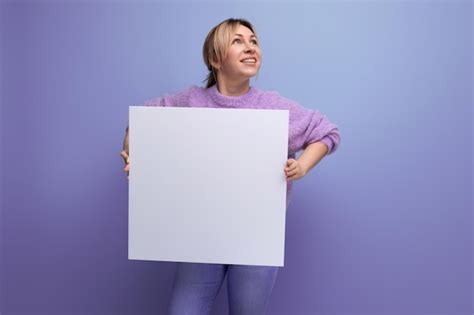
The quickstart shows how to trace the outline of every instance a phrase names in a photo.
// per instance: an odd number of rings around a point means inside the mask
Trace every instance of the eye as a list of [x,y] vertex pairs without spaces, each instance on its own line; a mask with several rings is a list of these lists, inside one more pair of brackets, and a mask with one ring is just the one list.
[[252,43],[256,45],[258,45],[257,40],[253,39],[255,40],[252,40]]
[[241,40],[239,38],[235,38],[237,39],[234,39],[233,43],[237,43],[235,42],[240,43],[241,43]]

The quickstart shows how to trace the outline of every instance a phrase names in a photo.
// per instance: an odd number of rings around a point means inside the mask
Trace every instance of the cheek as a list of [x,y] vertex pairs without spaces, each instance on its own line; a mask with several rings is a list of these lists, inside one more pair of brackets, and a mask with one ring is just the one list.
[[231,65],[232,64],[236,64],[240,63],[239,56],[238,54],[234,53],[228,55],[227,64]]
[[235,67],[238,61],[239,60],[236,60],[237,57],[230,54],[228,54],[226,59],[223,61],[222,66],[223,69],[227,69]]

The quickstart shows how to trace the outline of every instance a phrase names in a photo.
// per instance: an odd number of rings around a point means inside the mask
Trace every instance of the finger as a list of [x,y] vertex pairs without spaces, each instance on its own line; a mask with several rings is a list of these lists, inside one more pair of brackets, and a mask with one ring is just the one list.
[[123,158],[127,158],[128,157],[128,153],[124,150],[123,149],[120,153],[120,154]]
[[294,171],[288,172],[287,175],[289,177],[293,176],[298,173],[297,172],[296,170]]
[[298,164],[297,163],[294,163],[289,166],[285,168],[289,171],[296,169],[298,166]]
[[129,172],[130,170],[130,164],[128,164],[124,167],[124,171],[126,172]]
[[295,173],[295,175],[289,177],[288,179],[293,180],[295,180],[299,178],[299,175],[298,177]]
[[125,164],[127,165],[130,164],[130,158],[128,157],[123,159]]
[[129,163],[129,159],[128,154],[124,151],[122,152],[125,152],[120,154],[124,162],[125,163]]
[[292,158],[291,158],[287,160],[287,164],[288,166],[294,163],[296,160]]

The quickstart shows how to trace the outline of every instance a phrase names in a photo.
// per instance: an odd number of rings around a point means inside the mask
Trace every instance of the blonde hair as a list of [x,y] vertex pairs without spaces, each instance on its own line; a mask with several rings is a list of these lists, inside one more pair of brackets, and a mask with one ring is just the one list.
[[221,63],[227,56],[227,50],[233,33],[240,24],[248,28],[256,35],[254,28],[250,22],[244,19],[239,19],[229,18],[211,29],[204,42],[203,49],[203,59],[209,71],[209,73],[204,81],[206,81],[206,89],[217,83],[216,69],[212,66],[211,61]]

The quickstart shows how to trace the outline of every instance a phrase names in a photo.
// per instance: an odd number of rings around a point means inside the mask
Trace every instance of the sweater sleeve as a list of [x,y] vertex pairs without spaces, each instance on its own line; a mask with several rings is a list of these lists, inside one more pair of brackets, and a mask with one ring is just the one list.
[[293,147],[294,151],[304,150],[310,144],[318,141],[323,143],[328,147],[328,151],[327,155],[331,154],[337,150],[340,142],[340,134],[337,126],[328,119],[325,115],[321,114],[318,110],[314,110],[303,107],[295,102],[290,101],[290,139],[293,140]]

